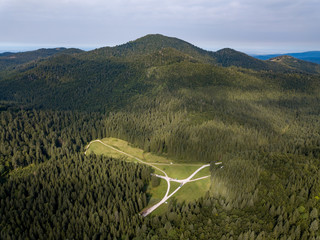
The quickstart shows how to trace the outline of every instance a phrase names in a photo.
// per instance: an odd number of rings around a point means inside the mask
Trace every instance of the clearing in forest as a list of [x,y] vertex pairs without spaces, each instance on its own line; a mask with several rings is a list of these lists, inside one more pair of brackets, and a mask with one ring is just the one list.
[[[168,202],[173,192],[175,198],[179,201],[184,201],[189,202],[205,195],[205,193],[210,189],[210,172],[209,165],[203,165],[203,163],[178,163],[171,159],[151,153],[147,153],[140,149],[132,146],[126,141],[115,138],[103,138],[105,139],[91,141],[87,147],[85,154],[96,153],[94,154],[109,156],[116,158],[122,158],[128,161],[138,162],[149,165],[155,169],[155,173],[160,179],[160,184],[154,188],[150,182],[147,192],[150,195],[149,204],[143,212],[144,217],[153,211],[156,214],[166,211]],[[192,173],[195,175],[191,177]]]

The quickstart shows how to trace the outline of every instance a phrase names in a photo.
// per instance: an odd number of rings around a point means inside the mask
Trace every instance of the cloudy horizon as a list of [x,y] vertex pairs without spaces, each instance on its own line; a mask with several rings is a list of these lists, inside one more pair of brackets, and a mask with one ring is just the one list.
[[164,0],[160,3],[154,0],[116,0],[112,1],[94,0],[0,0],[0,25],[2,32],[0,36],[0,52],[7,51],[32,50],[44,47],[76,47],[87,50],[105,46],[113,46],[125,43],[148,34],[158,33],[168,36],[179,38],[205,49],[215,51],[222,48],[228,47],[248,53],[281,53],[320,50],[320,34],[318,27],[320,20],[320,2],[316,0],[264,0],[260,1],[250,0]]

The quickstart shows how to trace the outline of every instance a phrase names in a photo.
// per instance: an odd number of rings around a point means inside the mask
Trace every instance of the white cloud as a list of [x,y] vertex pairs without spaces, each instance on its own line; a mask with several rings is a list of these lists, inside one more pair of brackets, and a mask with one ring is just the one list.
[[65,42],[77,44],[98,44],[108,42],[117,43],[147,34],[157,32],[202,42],[216,41],[241,43],[246,42],[286,42],[290,41],[304,44],[309,41],[319,43],[320,34],[317,30],[320,19],[320,1],[316,0],[188,0],[57,0],[0,0],[0,28],[4,34],[0,34],[0,42],[24,42],[28,43]]

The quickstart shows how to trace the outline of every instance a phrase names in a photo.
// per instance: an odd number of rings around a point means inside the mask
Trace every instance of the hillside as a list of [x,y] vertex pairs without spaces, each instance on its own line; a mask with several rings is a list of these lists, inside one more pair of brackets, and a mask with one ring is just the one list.
[[[18,65],[14,71],[0,72],[1,90],[2,100],[7,101],[19,102],[33,106],[67,110],[75,109],[101,111],[107,104],[111,108],[116,108],[130,102],[130,98],[140,94],[144,94],[152,89],[167,88],[174,92],[183,87],[191,88],[208,86],[225,84],[234,85],[238,89],[237,83],[229,82],[230,75],[234,75],[235,79],[241,78],[245,75],[249,78],[253,75],[265,83],[264,89],[268,89],[270,85],[261,71],[269,71],[269,75],[273,76],[272,72],[281,74],[302,73],[319,73],[319,67],[303,61],[293,64],[276,61],[261,61],[240,52],[230,49],[225,49],[215,52],[209,52],[196,47],[184,41],[159,35],[148,35],[134,41],[112,48],[108,47],[78,54],[65,54],[79,51],[71,49],[61,49],[41,50],[13,55],[21,56],[22,62],[26,62],[36,58],[53,55],[51,58]],[[274,87],[282,87],[289,84],[285,78],[275,83]],[[223,68],[233,66],[259,71],[257,73],[231,68]],[[311,87],[316,83],[311,79],[305,87]]]
[[[268,61],[261,61],[231,49],[224,49],[217,52],[205,51],[184,41],[159,35],[148,35],[137,40],[122,45],[73,54],[55,54],[47,58],[14,65],[0,73],[0,189],[1,203],[0,238],[53,238],[140,239],[243,239],[311,239],[319,236],[320,186],[320,120],[320,77],[317,66],[289,57],[282,57]],[[117,154],[102,150],[96,145],[85,155],[87,145],[93,140],[105,140],[116,139],[121,143],[126,142],[129,152],[143,161],[162,159],[167,165],[160,167],[177,178],[188,174],[175,172],[175,165],[188,164],[188,171],[195,171],[193,164],[210,165],[211,176],[207,192],[200,191],[202,197],[188,202],[179,201],[179,196],[168,199],[166,207],[144,218],[138,213],[163,195],[163,183],[155,181],[150,175],[153,170],[145,165],[131,163],[123,154],[119,155],[122,145],[115,145]],[[215,162],[223,162],[223,168],[216,167]],[[176,181],[173,187],[180,187]],[[22,226],[21,221],[28,221]]]
[[33,51],[15,53],[11,53],[7,52],[7,53],[0,54],[0,71],[5,69],[6,68],[15,66],[33,61],[49,57],[58,54],[70,54],[79,53],[83,51],[79,49],[54,48],[51,49],[41,49]]
[[0,53],[0,57],[5,57],[16,54],[12,52],[2,52],[4,53]]
[[217,63],[221,64],[222,67],[234,66],[253,69],[258,70],[266,70],[270,69],[270,67],[266,62],[258,60],[243,53],[234,50],[229,48],[225,48],[213,53],[213,56],[217,59]]
[[294,69],[298,71],[299,69],[301,72],[316,73],[320,73],[320,65],[315,63],[303,61],[298,59],[291,56],[286,55],[282,55],[282,56],[275,57],[268,60],[268,61],[275,62],[279,63],[287,67]]
[[294,53],[277,54],[261,55],[254,55],[254,57],[263,60],[268,60],[268,59],[277,57],[285,55],[300,59],[300,60],[312,62],[318,64],[320,64],[320,51],[308,51],[310,52]]
[[97,58],[108,58],[112,57],[129,59],[132,58],[134,59],[138,56],[149,54],[162,50],[166,48],[170,48],[175,49],[194,58],[199,59],[205,62],[214,62],[214,59],[210,56],[210,52],[204,50],[182,40],[175,38],[171,37],[167,37],[160,34],[150,34],[133,41],[114,47],[106,47],[97,49],[87,53],[83,56],[90,58],[96,59]]

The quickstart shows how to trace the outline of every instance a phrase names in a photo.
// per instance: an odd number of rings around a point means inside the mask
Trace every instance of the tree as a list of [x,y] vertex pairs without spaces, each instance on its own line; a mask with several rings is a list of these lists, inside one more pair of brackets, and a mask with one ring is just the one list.
[[313,221],[310,226],[310,231],[313,232],[317,231],[319,226],[319,222],[317,218],[316,220]]
[[160,185],[161,178],[160,180],[160,178],[153,175],[151,178],[151,181],[152,187],[156,187]]
[[318,212],[317,208],[313,208],[313,209],[310,214],[310,218],[313,219],[319,218],[318,217]]

